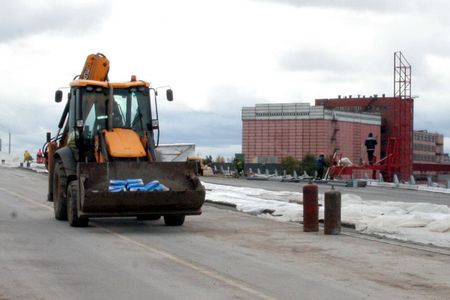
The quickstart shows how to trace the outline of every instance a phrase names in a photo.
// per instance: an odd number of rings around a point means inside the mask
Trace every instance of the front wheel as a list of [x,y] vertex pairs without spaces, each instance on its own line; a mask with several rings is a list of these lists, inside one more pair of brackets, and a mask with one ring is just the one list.
[[165,216],[164,217],[164,221],[166,226],[182,226],[185,220],[185,215],[167,215]]
[[55,160],[55,164],[53,178],[53,192],[52,194],[54,211],[54,215],[57,220],[61,220],[63,221],[67,220],[66,194],[67,184],[67,179],[64,167],[62,161],[59,159]]
[[79,218],[78,215],[78,197],[79,193],[78,192],[79,188],[78,181],[76,180],[70,182],[67,189],[67,215],[70,226],[75,227],[84,227],[88,226],[88,218]]

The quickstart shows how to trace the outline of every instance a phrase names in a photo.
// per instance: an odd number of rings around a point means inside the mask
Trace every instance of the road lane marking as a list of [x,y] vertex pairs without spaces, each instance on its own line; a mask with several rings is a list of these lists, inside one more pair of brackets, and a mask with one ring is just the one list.
[[251,288],[243,283],[223,275],[190,262],[186,260],[153,247],[147,245],[130,238],[106,228],[100,225],[96,225],[97,227],[114,236],[127,242],[143,249],[149,252],[159,255],[187,268],[191,269],[214,279],[253,295],[261,299],[272,300],[277,299]]
[[1,187],[0,186],[0,191],[2,191],[6,193],[21,199],[27,201],[27,202],[37,206],[45,208],[49,210],[53,210],[53,208],[51,206],[44,204],[25,196]]
[[[148,252],[150,252],[163,257],[175,263],[200,273],[208,277],[209,277],[245,292],[261,299],[269,300],[273,300],[277,299],[256,290],[236,280],[220,274],[214,271],[200,266],[181,258],[135,240],[113,231],[98,224],[91,225],[100,229],[128,243],[143,249]],[[26,201],[31,204],[48,209],[48,210],[53,211],[52,207],[44,204],[25,196],[1,187],[0,190],[4,192]]]

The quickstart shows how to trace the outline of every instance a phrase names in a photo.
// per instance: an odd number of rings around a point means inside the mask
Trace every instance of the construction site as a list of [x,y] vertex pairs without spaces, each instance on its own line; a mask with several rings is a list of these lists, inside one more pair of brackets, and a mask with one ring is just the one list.
[[[411,65],[401,52],[394,52],[394,62],[393,95],[350,95],[316,99],[314,107],[307,103],[257,104],[254,107],[242,107],[242,148],[246,163],[275,164],[280,163],[283,158],[290,156],[300,160],[308,153],[317,156],[323,153],[328,160],[330,169],[329,178],[363,177],[365,173],[375,179],[381,175],[386,181],[393,181],[395,177],[400,180],[407,181],[414,175],[434,175],[450,172],[450,164],[443,161],[443,135],[431,134],[424,130],[414,132],[414,98],[411,94]],[[365,142],[370,133],[377,141],[371,162],[366,151]],[[346,164],[341,164],[342,158],[345,158]]]
[[2,0],[1,52],[0,171],[0,300],[156,299],[355,300],[369,299],[450,300],[450,105],[450,52],[449,19],[450,1],[103,1],[22,1]]

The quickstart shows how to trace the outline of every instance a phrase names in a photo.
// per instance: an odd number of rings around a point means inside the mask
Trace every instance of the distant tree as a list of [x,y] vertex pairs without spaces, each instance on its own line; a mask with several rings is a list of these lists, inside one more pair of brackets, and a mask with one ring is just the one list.
[[239,176],[244,173],[244,162],[243,158],[237,157],[235,157],[233,161],[233,166],[236,171],[236,175]]
[[283,157],[281,161],[281,164],[284,170],[286,170],[286,173],[289,174],[293,175],[294,170],[297,172],[301,171],[300,170],[300,163],[297,159],[292,156],[285,156],[287,157]]
[[209,156],[207,155],[203,160],[203,164],[206,165],[211,165],[212,161],[212,157],[210,154]]
[[219,155],[219,156],[216,157],[215,162],[218,163],[222,164],[225,163],[225,159],[224,157]]
[[316,165],[316,160],[314,155],[310,153],[308,153],[304,155],[304,156],[301,163],[302,167],[302,168],[308,175],[313,176],[315,175]]

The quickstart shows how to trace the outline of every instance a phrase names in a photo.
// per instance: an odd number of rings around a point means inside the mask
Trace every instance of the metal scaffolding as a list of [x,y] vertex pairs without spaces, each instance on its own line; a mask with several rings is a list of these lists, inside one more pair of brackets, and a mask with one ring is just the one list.
[[411,66],[401,51],[396,51],[398,52],[394,52],[394,97],[399,97],[402,99],[411,99]]

